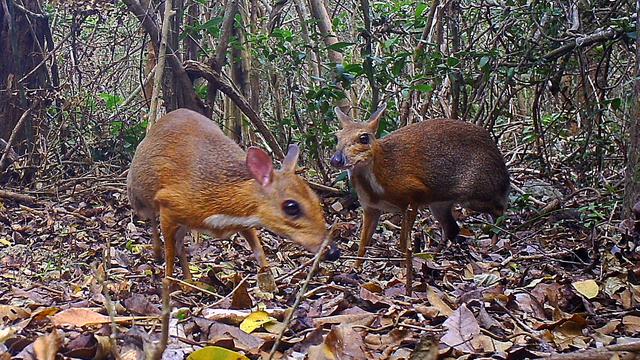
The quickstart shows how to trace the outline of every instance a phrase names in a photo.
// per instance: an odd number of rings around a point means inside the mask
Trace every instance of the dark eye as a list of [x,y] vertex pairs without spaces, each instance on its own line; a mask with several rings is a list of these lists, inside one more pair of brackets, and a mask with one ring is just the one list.
[[301,214],[301,209],[299,203],[293,200],[288,200],[284,202],[283,201],[282,207],[283,211],[289,216],[295,218],[299,217]]
[[370,140],[369,134],[364,133],[359,136],[359,143],[362,144],[369,144]]

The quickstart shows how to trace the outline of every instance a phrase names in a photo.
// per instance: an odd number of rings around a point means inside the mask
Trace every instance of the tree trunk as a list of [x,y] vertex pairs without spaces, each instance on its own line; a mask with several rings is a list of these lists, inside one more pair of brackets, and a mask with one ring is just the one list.
[[[328,47],[338,42],[338,40],[334,32],[333,32],[331,19],[327,11],[323,0],[310,0],[311,12],[317,23],[318,28],[324,39],[325,45]],[[332,63],[339,64],[343,64],[343,57],[341,53],[333,50],[329,50],[328,55],[329,59]],[[339,101],[338,104],[345,114],[349,114],[349,110],[350,104],[347,96]]]
[[[635,105],[633,111],[633,116],[630,117],[630,135],[628,145],[628,154],[627,165],[625,175],[625,186],[623,208],[625,218],[633,215],[631,210],[633,206],[640,198],[640,37],[636,37],[636,56],[634,90]],[[636,34],[640,34],[640,17],[636,17]],[[640,0],[636,0],[636,9],[640,14]]]
[[[220,72],[226,61],[228,44],[233,31],[233,27],[236,13],[238,12],[238,0],[227,0],[223,15],[223,20],[221,32],[221,36],[218,43],[215,54],[215,57],[210,59],[209,65],[214,72]],[[217,95],[218,89],[216,85],[217,84],[209,83],[207,92],[208,96],[208,103],[212,110],[213,109]]]
[[[22,115],[30,106],[34,98],[48,98],[48,93],[58,82],[57,70],[54,65],[49,69],[46,62],[45,49],[53,49],[53,43],[49,27],[48,17],[44,15],[37,0],[23,0],[19,7],[11,0],[0,0],[0,50],[3,55],[0,59],[0,138],[8,140]],[[33,143],[34,124],[29,116],[14,137],[14,150],[24,150]],[[39,104],[38,109],[31,109],[32,117],[38,119],[40,110],[48,105],[46,101]],[[26,14],[22,9],[26,9],[32,14]]]
[[[203,104],[197,96],[193,88],[193,84],[187,74],[182,64],[180,59],[176,54],[174,49],[168,46],[167,49],[166,60],[172,71],[172,77],[178,85],[180,91],[176,106],[190,109],[205,115],[209,115]],[[147,11],[138,1],[132,0],[123,0],[129,11],[137,17],[145,30],[149,35],[151,39],[158,48],[160,41],[160,31]],[[175,110],[172,108],[167,108],[167,111]],[[170,94],[166,94],[165,97],[170,96]]]

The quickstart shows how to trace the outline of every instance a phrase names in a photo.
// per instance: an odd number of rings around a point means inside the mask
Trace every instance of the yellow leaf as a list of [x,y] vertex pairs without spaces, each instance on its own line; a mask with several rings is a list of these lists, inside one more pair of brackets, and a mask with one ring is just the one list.
[[221,347],[215,346],[207,346],[190,354],[187,358],[187,360],[209,360],[213,359],[218,360],[249,360],[247,357],[239,353]]
[[259,328],[264,324],[276,320],[272,317],[269,314],[263,311],[258,311],[252,313],[244,319],[240,325],[240,329],[246,333],[250,333]]
[[13,327],[9,327],[3,328],[5,327],[0,327],[0,344],[3,344],[6,340],[10,339],[14,336],[18,329],[19,328]]
[[2,237],[1,239],[0,237],[0,245],[9,246],[13,245],[12,244],[12,242],[6,238]]
[[578,293],[584,296],[588,299],[592,299],[596,297],[599,292],[599,288],[597,284],[594,280],[590,279],[588,280],[580,281],[572,283],[572,285]]

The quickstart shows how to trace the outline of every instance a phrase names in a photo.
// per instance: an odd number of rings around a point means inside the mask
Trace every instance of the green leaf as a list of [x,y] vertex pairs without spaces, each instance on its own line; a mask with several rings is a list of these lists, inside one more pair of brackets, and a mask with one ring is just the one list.
[[336,43],[335,43],[326,47],[329,50],[338,51],[336,52],[341,52],[346,48],[354,45],[354,43],[348,42],[338,42]]
[[285,41],[291,41],[293,37],[293,35],[292,31],[280,28],[275,28],[271,34],[271,36],[277,38],[281,39]]
[[419,84],[412,86],[411,89],[420,92],[429,92],[433,91],[433,86],[430,84]]
[[356,64],[345,64],[344,67],[344,72],[348,72],[357,76],[363,74],[364,70],[363,69],[362,64],[354,63]]
[[107,109],[111,110],[115,110],[119,104],[120,105],[123,101],[123,98],[117,95],[115,95],[107,93],[101,93],[100,92],[99,97],[105,101]]
[[224,18],[220,17],[216,17],[202,24],[196,25],[195,28],[197,30],[204,30],[215,37],[219,37],[222,23]]
[[491,59],[489,56],[484,56],[480,58],[479,63],[479,67],[484,70],[487,70]]
[[610,103],[613,110],[620,110],[622,107],[622,99],[620,98],[615,98],[610,100]]
[[448,67],[452,68],[456,67],[460,64],[460,60],[458,58],[452,57],[448,57],[447,59],[447,63]]
[[190,354],[187,358],[187,360],[246,360],[250,360],[246,356],[231,350],[216,346],[207,346]]
[[414,257],[420,258],[425,260],[430,261],[434,260],[434,255],[429,253],[416,253],[415,252]]
[[422,16],[424,12],[427,8],[427,6],[425,3],[419,2],[417,6],[415,12],[415,16],[416,20]]

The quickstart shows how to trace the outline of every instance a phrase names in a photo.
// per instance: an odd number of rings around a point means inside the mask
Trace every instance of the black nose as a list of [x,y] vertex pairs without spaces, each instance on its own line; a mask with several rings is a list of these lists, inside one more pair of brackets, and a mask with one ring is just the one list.
[[343,152],[338,152],[331,158],[330,162],[332,166],[336,168],[340,168],[344,167],[345,163],[345,158],[342,153]]

